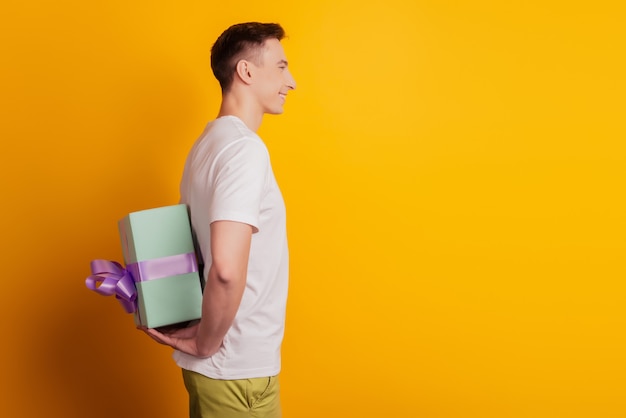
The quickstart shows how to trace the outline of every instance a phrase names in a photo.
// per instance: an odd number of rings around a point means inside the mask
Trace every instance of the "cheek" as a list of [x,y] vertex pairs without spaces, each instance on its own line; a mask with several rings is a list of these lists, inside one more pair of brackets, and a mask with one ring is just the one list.
[[283,84],[283,80],[281,76],[277,76],[275,75],[270,78],[267,81],[266,85],[265,90],[269,92],[273,92],[277,94],[281,89]]

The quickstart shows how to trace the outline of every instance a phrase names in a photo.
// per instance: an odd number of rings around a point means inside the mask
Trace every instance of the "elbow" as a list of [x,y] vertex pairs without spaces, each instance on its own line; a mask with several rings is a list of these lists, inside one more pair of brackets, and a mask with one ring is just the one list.
[[225,287],[231,286],[234,281],[235,281],[233,276],[228,274],[216,274],[215,278],[215,282],[219,285]]
[[216,284],[226,287],[229,287],[236,283],[240,282],[242,277],[245,277],[245,272],[237,271],[237,269],[227,268],[225,266],[213,265],[212,274],[208,275],[211,279],[212,277]]

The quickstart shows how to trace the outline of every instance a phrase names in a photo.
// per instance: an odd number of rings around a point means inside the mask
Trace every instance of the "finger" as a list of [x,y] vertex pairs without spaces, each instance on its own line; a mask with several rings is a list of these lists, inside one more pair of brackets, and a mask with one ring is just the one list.
[[137,328],[139,329],[145,333],[151,338],[156,341],[162,344],[166,344],[163,340],[163,335],[152,329],[147,328],[142,326]]
[[167,337],[163,334],[159,332],[154,329],[146,329],[145,332],[152,337],[158,339],[162,340],[163,339]]

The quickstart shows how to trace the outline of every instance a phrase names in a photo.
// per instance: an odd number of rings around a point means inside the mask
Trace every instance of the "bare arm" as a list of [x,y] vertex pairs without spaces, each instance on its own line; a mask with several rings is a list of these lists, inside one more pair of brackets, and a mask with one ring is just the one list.
[[249,254],[252,234],[252,227],[244,223],[229,221],[219,221],[211,223],[211,247],[212,263],[209,268],[207,280],[204,292],[202,310],[202,318],[194,332],[184,335],[178,333],[170,334],[164,334],[152,329],[143,329],[155,340],[189,354],[199,357],[207,357],[213,355],[219,348],[226,333],[232,324],[241,301],[245,287]]
[[211,224],[211,245],[212,263],[209,270],[203,298],[202,316],[197,335],[197,347],[199,356],[210,356],[218,350],[226,333],[232,324],[241,301],[245,287],[252,232],[252,228],[249,224],[227,221],[219,221]]

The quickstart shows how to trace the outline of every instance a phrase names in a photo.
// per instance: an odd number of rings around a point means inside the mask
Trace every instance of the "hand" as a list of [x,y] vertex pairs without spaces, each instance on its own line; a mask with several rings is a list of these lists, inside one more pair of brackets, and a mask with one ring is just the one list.
[[137,328],[143,331],[154,340],[159,343],[173,348],[190,355],[198,357],[205,357],[199,355],[196,342],[196,338],[199,322],[189,327],[180,329],[178,329],[167,333],[160,332],[155,329],[148,328],[144,326],[138,326]]
[[167,326],[161,327],[156,328],[157,331],[165,335],[172,336],[180,338],[190,338],[196,336],[198,329],[199,320],[195,320],[188,323],[181,327],[182,324],[176,324],[171,326]]

